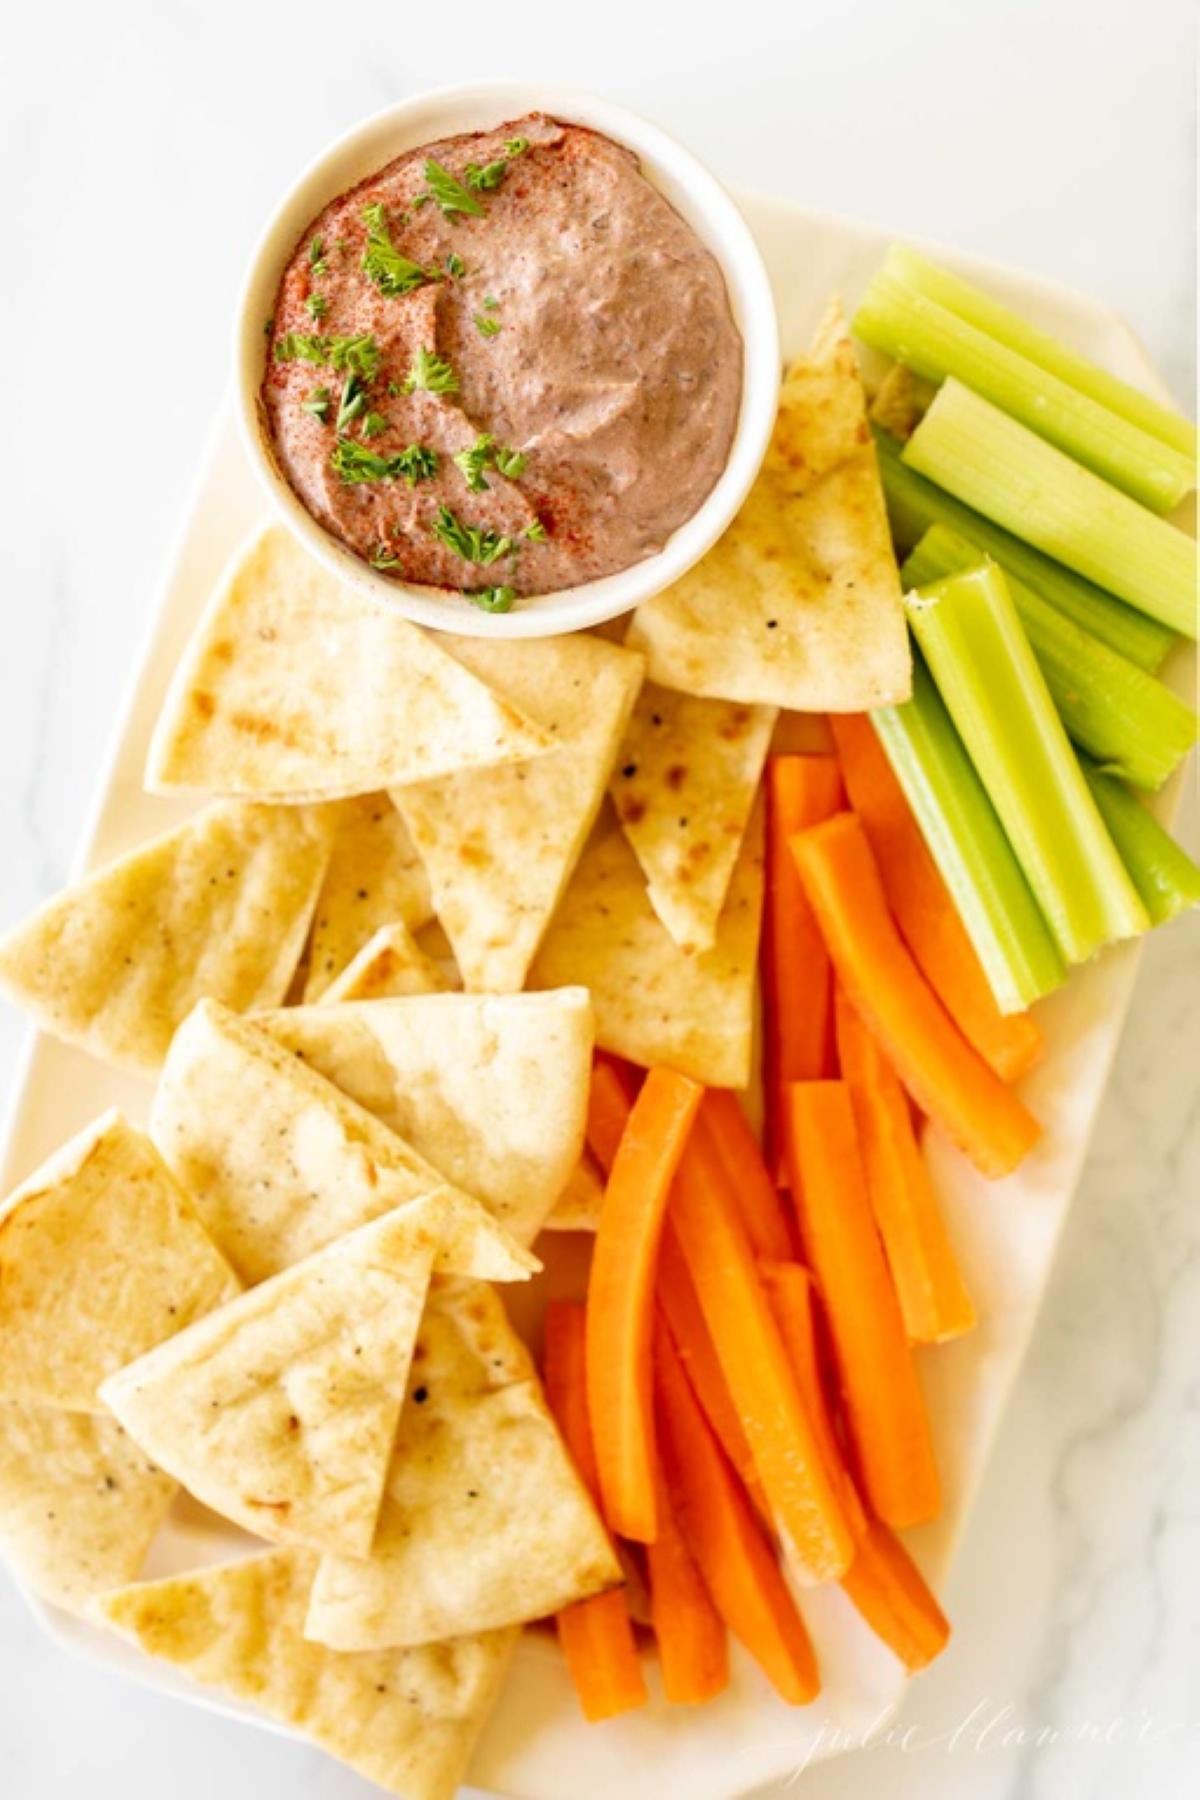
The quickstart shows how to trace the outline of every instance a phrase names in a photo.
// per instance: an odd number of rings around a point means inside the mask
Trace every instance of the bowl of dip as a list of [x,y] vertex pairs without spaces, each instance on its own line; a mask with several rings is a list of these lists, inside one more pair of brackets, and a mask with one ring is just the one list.
[[393,105],[339,139],[308,168],[277,207],[254,253],[237,312],[235,387],[242,432],[256,470],[293,533],[338,578],[426,627],[476,636],[539,637],[616,618],[679,577],[715,542],[747,495],[768,444],[779,393],[780,351],[774,301],[760,254],[732,197],[692,154],[662,130],[613,102],[556,85],[505,81],[437,91]]

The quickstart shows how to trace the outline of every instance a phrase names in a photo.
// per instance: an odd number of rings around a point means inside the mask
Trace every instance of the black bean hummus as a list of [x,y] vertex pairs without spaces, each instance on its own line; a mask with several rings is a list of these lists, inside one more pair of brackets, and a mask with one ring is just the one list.
[[263,396],[267,429],[284,475],[314,518],[360,557],[406,581],[467,591],[482,605],[503,609],[517,596],[567,588],[620,570],[657,552],[708,496],[728,459],[742,393],[742,347],[718,264],[687,224],[641,174],[633,154],[598,133],[532,114],[482,134],[452,138],[406,154],[328,206],[306,231],[285,270],[271,321]]

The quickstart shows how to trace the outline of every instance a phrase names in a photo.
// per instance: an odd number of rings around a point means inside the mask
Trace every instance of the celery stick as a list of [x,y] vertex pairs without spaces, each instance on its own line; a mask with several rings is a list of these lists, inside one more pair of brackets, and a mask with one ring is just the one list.
[[1192,538],[1139,505],[951,378],[946,382],[902,452],[902,460],[1002,526],[1176,630],[1194,638],[1197,634],[1197,545]]
[[938,522],[950,526],[1075,623],[1147,672],[1157,672],[1177,636],[1163,625],[1092,584],[983,517],[900,462],[900,446],[885,436],[876,436],[880,470],[893,535],[903,551],[911,550],[929,526]]
[[980,776],[1060,950],[1070,963],[1085,961],[1110,940],[1134,936],[1149,928],[1149,918],[1109,835],[1066,736],[998,566],[990,562],[906,596],[907,615],[953,721]]
[[912,698],[901,705],[878,709],[869,716],[954,901],[1002,1012],[1019,1011],[1061,984],[1067,969],[983,786],[965,750],[919,651],[914,653]]
[[1160,403],[1095,364],[962,279],[920,257],[916,252],[897,246],[890,251],[883,267],[887,273],[981,330],[1194,461],[1197,454],[1197,427],[1175,410]]
[[1124,419],[929,298],[883,273],[873,279],[852,322],[855,335],[926,380],[939,383],[950,375],[1145,506],[1160,514],[1173,510],[1195,485],[1195,461]]
[[[1078,747],[1090,752],[1112,772],[1139,787],[1156,790],[1197,742],[1197,715],[1163,684],[1079,628],[1008,573],[1007,587],[1067,733]],[[917,589],[982,561],[979,550],[964,537],[945,526],[934,526],[926,533],[902,569],[903,581]]]
[[1200,869],[1122,782],[1095,767],[1087,758],[1080,759],[1083,772],[1105,822],[1154,925],[1159,925],[1200,903]]

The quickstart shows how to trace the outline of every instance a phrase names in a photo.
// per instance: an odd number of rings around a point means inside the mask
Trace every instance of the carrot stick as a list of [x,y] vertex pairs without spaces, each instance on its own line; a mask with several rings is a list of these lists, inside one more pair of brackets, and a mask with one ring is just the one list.
[[586,1133],[588,1147],[606,1176],[610,1173],[637,1091],[637,1084],[632,1078],[632,1069],[601,1052],[594,1062],[589,1091]]
[[769,1511],[741,1419],[732,1398],[668,1207],[660,1245],[656,1285],[656,1300],[700,1406],[723,1449],[741,1479],[759,1517],[769,1521]]
[[944,1648],[949,1636],[949,1624],[915,1564],[890,1528],[867,1514],[843,1459],[821,1377],[816,1342],[816,1290],[809,1272],[795,1264],[761,1266],[761,1274],[829,1465],[837,1470],[855,1535],[856,1555],[841,1584],[868,1624],[912,1672],[924,1666]]
[[656,1469],[656,1508],[659,1533],[646,1550],[651,1596],[653,1624],[658,1644],[664,1696],[672,1704],[700,1704],[715,1697],[727,1687],[729,1678],[727,1631],[676,1519],[661,1468]]
[[937,1121],[986,1176],[1011,1173],[1036,1142],[1041,1128],[1025,1106],[967,1042],[921,974],[893,922],[866,835],[855,814],[844,813],[791,839],[791,848],[840,980],[921,1110]]
[[683,1532],[721,1616],[785,1700],[797,1705],[808,1704],[819,1691],[819,1673],[806,1629],[770,1547],[752,1513],[744,1492],[709,1428],[660,1316],[655,1342],[659,1429],[664,1475]]
[[790,837],[832,815],[842,803],[840,773],[833,755],[770,756],[766,766],[767,813],[762,951],[764,1124],[768,1166],[777,1182],[785,1178],[781,1131],[777,1127],[783,1084],[791,1080],[823,1078],[832,1075],[831,980],[828,956],[787,847]]
[[824,1467],[810,1421],[762,1287],[734,1193],[727,1186],[707,1117],[701,1112],[675,1183],[669,1213],[702,1306],[729,1391],[739,1414],[775,1525],[791,1539],[796,1564],[814,1582],[837,1578],[848,1565],[854,1548],[848,1522]]
[[849,1094],[843,1082],[791,1084],[785,1118],[786,1140],[802,1242],[826,1309],[851,1443],[870,1509],[888,1523],[900,1529],[935,1517],[941,1508],[940,1488],[924,1400],[869,1203]]
[[637,1542],[652,1542],[655,1536],[654,1421],[650,1359],[654,1273],[662,1221],[673,1180],[705,1090],[696,1082],[670,1068],[652,1068],[632,1108],[609,1175],[593,1253],[587,1303],[587,1393],[605,1516],[611,1530]]
[[1045,1047],[1041,1030],[1029,1013],[1002,1014],[969,936],[869,718],[862,713],[829,718],[850,803],[860,819],[878,863],[889,904],[919,967],[969,1042],[1004,1080],[1016,1081],[1038,1061]]
[[[649,1697],[623,1589],[618,1589],[583,1600],[557,1614],[559,1641],[585,1718],[594,1723],[645,1703]],[[544,1374],[547,1401],[586,1487],[598,1503],[599,1485],[586,1400],[586,1323],[582,1304],[556,1300],[548,1305],[545,1317]]]
[[739,1196],[742,1217],[756,1257],[785,1261],[794,1254],[793,1232],[785,1205],[771,1177],[758,1142],[735,1095],[730,1090],[712,1089],[706,1093],[702,1108],[712,1126],[712,1135],[727,1177]]
[[913,1128],[908,1101],[894,1070],[838,983],[835,998],[835,1019],[840,1064],[850,1095],[870,1197],[910,1343],[927,1344],[946,1341],[973,1328],[977,1317],[956,1261]]

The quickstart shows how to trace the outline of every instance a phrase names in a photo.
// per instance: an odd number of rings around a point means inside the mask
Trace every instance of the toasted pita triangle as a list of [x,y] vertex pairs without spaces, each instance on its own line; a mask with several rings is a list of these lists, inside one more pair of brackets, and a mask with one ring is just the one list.
[[439,646],[435,639],[388,608],[368,601],[326,572],[281,525],[268,526],[236,556],[195,631],[159,721],[148,757],[147,784],[152,792],[200,791],[278,800],[330,799],[359,794],[472,766],[534,755],[546,745],[544,734]]
[[592,1009],[587,994],[579,987],[539,995],[479,996],[448,994],[312,1008],[290,1008],[264,1015],[256,1022],[283,1047],[331,1081],[408,1142],[448,1180],[479,1199],[520,1243],[531,1242],[568,1178],[583,1145],[593,1041]]
[[758,479],[737,518],[712,550],[687,575],[637,608],[627,642],[647,653],[650,679],[691,693],[810,711],[860,711],[905,700],[911,689],[911,666],[899,581],[854,352],[840,307],[833,303],[807,356],[796,363],[785,380],[774,438]]
[[619,753],[610,791],[627,838],[646,875],[649,901],[677,944],[688,950],[710,949],[754,798],[779,709],[685,695],[648,682],[643,686]]
[[92,1610],[146,1651],[184,1669],[199,1682],[251,1703],[387,1790],[410,1800],[452,1800],[466,1774],[474,1744],[500,1692],[518,1636],[509,1630],[412,1650],[345,1656],[306,1641],[301,1633],[315,1564],[310,1553],[284,1550],[105,1595]]
[[111,1416],[0,1402],[0,1548],[20,1578],[45,1599],[69,1611],[80,1612],[95,1593],[135,1580],[178,1489],[174,1481],[154,1467]]
[[[150,1132],[169,1167],[192,1199],[209,1234],[246,1285],[252,1285],[311,1255],[338,1237],[412,1199],[440,1192],[457,1206],[458,1234],[445,1233],[437,1265],[453,1272],[500,1280],[525,1278],[537,1264],[471,1197],[449,1187],[443,1176],[400,1137],[265,1032],[213,1003],[202,1003],[176,1035],[152,1108]],[[336,1009],[321,1007],[320,1017],[331,1018]]]
[[0,942],[0,987],[45,1030],[108,1061],[140,1073],[156,1074],[177,1026],[201,997],[212,995],[238,1011],[281,1003],[296,968],[329,856],[331,824],[328,808],[214,804],[182,826],[93,873],[57,896]]
[[754,990],[763,883],[761,801],[752,813],[711,949],[689,955],[675,944],[651,906],[640,867],[619,828],[595,839],[585,854],[529,975],[530,988],[552,987],[573,981],[589,986],[595,1011],[597,1045],[643,1066],[665,1063],[707,1085],[738,1088],[747,1085],[751,1071]]
[[449,985],[441,969],[421,948],[405,925],[396,923],[380,927],[319,997],[322,1004],[392,998],[446,991]]
[[101,1391],[103,1400],[138,1444],[201,1501],[236,1523],[274,1542],[365,1557],[370,1549],[414,1345],[446,1214],[442,1195],[421,1198],[355,1231],[197,1322],[108,1379]]
[[343,1651],[420,1643],[551,1615],[566,1605],[620,1584],[623,1578],[613,1548],[547,1409],[533,1366],[494,1293],[479,1283],[439,1283],[430,1291],[370,1559],[324,1556],[317,1572],[306,1628],[306,1634]]
[[379,929],[399,924],[415,933],[434,916],[427,874],[401,818],[386,793],[373,793],[340,803],[337,809],[333,851],[314,914],[310,945],[309,968],[303,997],[307,1003],[317,1000]]
[[581,635],[496,644],[456,639],[452,653],[537,721],[557,747],[553,754],[496,770],[469,771],[398,791],[393,795],[427,868],[437,915],[451,943],[468,992],[509,992],[521,989],[530,962],[595,819],[642,676],[641,659],[617,647]]
[[106,1376],[239,1293],[239,1283],[204,1231],[192,1207],[147,1139],[117,1112],[109,1112],[71,1141],[11,1196],[0,1213],[0,1398],[98,1412],[97,1388]]

